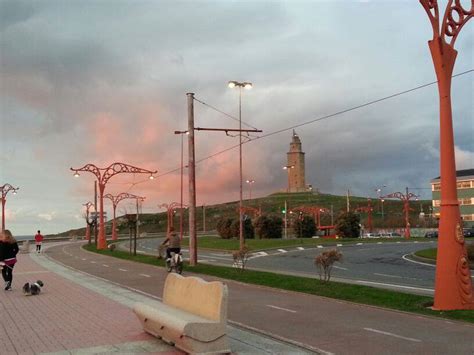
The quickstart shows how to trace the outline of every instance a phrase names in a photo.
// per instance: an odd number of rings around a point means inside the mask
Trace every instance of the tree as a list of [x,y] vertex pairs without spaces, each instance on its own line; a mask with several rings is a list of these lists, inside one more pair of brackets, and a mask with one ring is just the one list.
[[262,215],[256,220],[255,225],[255,231],[257,235],[260,239],[282,238],[283,220],[278,216],[274,216]]
[[344,212],[338,216],[335,222],[335,229],[336,233],[339,237],[348,238],[358,238],[360,234],[360,216],[352,212]]
[[335,249],[331,250],[325,251],[323,252],[315,258],[315,264],[318,269],[318,272],[320,276],[320,280],[322,280],[325,282],[330,282],[331,273],[334,262],[338,261],[342,261],[342,253]]
[[293,224],[293,230],[295,235],[299,238],[310,238],[315,235],[316,231],[316,228],[314,218],[310,216],[306,215],[301,218],[296,219]]
[[233,237],[231,227],[234,219],[230,218],[223,217],[222,218],[221,217],[217,223],[216,228],[216,229],[220,237],[224,239],[229,239]]
[[[253,227],[251,219],[244,219],[243,222],[244,238],[247,239],[253,239],[254,237],[254,227]],[[238,239],[240,235],[240,224],[238,219],[233,219],[230,228],[230,230],[232,238],[236,238]]]

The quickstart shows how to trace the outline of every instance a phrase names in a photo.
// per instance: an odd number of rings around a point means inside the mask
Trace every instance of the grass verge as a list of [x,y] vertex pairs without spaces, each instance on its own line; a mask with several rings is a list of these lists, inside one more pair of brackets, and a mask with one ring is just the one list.
[[[192,267],[185,265],[185,272],[208,275],[239,282],[310,294],[320,296],[380,307],[426,315],[458,320],[474,323],[474,311],[434,311],[426,307],[432,304],[434,298],[427,296],[421,296],[374,288],[366,286],[333,282],[325,283],[315,279],[249,270],[241,271],[237,269],[228,267],[203,264]],[[83,246],[89,251],[122,259],[164,267],[164,261],[148,255],[138,255],[134,256],[124,251],[97,250],[93,244]]]
[[420,250],[414,253],[417,256],[429,259],[436,260],[437,254],[437,248],[430,248],[432,249],[428,249]]
[[[341,239],[305,238],[299,238],[295,239],[246,239],[245,244],[252,250],[261,250],[287,247],[308,246],[306,247],[321,245],[352,244],[362,242],[360,243],[395,242],[406,242],[407,240],[403,238],[385,238],[363,239],[355,239],[351,238]],[[198,244],[200,248],[228,251],[237,250],[239,249],[239,240],[235,239],[225,239],[208,236],[198,237]],[[189,246],[189,238],[184,238],[182,242],[182,246]]]

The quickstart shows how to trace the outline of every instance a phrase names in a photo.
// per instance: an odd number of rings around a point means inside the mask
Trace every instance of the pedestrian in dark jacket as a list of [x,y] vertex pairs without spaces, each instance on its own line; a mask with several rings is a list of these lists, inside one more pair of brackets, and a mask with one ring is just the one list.
[[15,239],[12,234],[9,230],[5,230],[1,235],[0,244],[0,261],[3,265],[2,272],[2,276],[5,282],[5,287],[3,288],[7,291],[12,289],[13,271],[14,266],[17,261],[16,256],[19,250],[18,245]]

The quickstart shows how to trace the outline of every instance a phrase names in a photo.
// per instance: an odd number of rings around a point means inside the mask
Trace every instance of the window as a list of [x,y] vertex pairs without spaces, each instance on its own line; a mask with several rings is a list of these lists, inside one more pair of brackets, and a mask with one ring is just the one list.
[[472,204],[472,199],[470,198],[462,198],[460,199],[459,200],[459,204],[462,205],[472,205],[473,203]]
[[434,183],[436,184],[432,184],[432,191],[440,191],[440,183]]
[[457,188],[459,189],[470,188],[471,186],[471,181],[461,181],[457,183]]
[[434,207],[439,207],[440,205],[440,200],[433,200],[433,202],[432,203]]
[[472,215],[463,215],[461,216],[462,220],[467,221],[473,221],[474,219],[474,215],[470,214]]

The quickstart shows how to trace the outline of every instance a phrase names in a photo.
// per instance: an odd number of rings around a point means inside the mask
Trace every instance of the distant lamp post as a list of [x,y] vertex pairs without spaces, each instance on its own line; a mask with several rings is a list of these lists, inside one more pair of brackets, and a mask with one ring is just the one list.
[[[189,135],[189,131],[185,130],[186,131],[182,131],[176,130],[178,131],[174,131],[174,134],[179,134],[181,137],[181,156],[180,177],[180,202],[181,206],[183,206],[183,172],[184,168],[183,163],[183,135]],[[183,217],[184,209],[182,208],[180,210],[180,238],[182,241],[183,237],[183,222],[184,218]]]
[[16,188],[11,185],[7,183],[7,184],[4,185],[0,187],[1,192],[2,212],[2,232],[5,231],[5,212],[6,196],[11,190],[13,194],[16,194],[17,190],[19,190],[19,187]]
[[94,204],[90,201],[85,204],[82,205],[85,206],[86,210],[86,236],[85,236],[87,241],[90,243],[91,239],[90,232],[90,225],[91,223],[89,221],[90,208],[94,206]]
[[150,179],[154,179],[153,175],[158,171],[152,171],[136,167],[123,163],[116,162],[105,168],[100,168],[92,164],[88,164],[80,168],[70,168],[70,170],[74,171],[74,176],[79,177],[79,171],[88,172],[94,174],[97,179],[99,187],[99,197],[100,201],[99,206],[99,233],[97,245],[97,250],[106,249],[107,245],[105,233],[103,200],[106,183],[114,176],[121,173],[146,174],[150,174]]
[[253,87],[252,83],[248,82],[229,81],[228,84],[229,88],[234,88],[238,87],[239,91],[239,184],[240,188],[239,197],[239,238],[240,250],[243,250],[245,242],[244,240],[243,225],[243,210],[242,212],[243,204],[242,202],[243,198],[243,183],[242,160],[242,123],[241,114],[242,88],[249,90]]
[[454,44],[461,29],[474,14],[474,1],[470,0],[470,9],[464,8],[469,1],[451,0],[447,2],[445,13],[440,17],[437,0],[419,0],[428,15],[433,31],[433,39],[428,42],[436,73],[438,86],[440,107],[440,157],[441,197],[438,245],[435,284],[434,309],[441,310],[474,309],[474,296],[468,258],[464,238],[457,194],[457,186],[451,100],[451,80],[457,53],[454,48]]
[[367,213],[367,224],[370,232],[374,231],[373,230],[372,217],[373,208],[371,204],[371,199],[368,199],[368,202],[367,206],[365,206],[359,207],[355,209],[355,212],[363,212]]
[[288,182],[287,193],[291,192],[290,191],[290,170],[296,167],[293,165],[285,165],[287,166],[283,166],[283,170],[286,170],[288,174],[287,173]]
[[382,221],[384,221],[384,207],[383,202],[384,204],[384,200],[382,197],[383,193],[383,189],[387,186],[386,185],[382,185],[384,186],[378,187],[375,190],[377,194],[378,198],[380,202],[380,206],[381,210]]
[[391,194],[384,196],[384,198],[396,198],[400,199],[403,203],[404,205],[403,209],[405,214],[405,238],[408,239],[410,238],[410,232],[409,213],[410,209],[409,204],[410,199],[414,198],[418,198],[418,196],[412,193],[409,193],[408,188],[407,186],[406,189],[406,193],[404,194],[400,192],[391,193]]
[[252,198],[252,186],[255,182],[255,180],[251,179],[247,179],[246,182],[249,186],[249,200],[253,199]]
[[117,240],[118,238],[116,230],[116,209],[119,203],[120,202],[125,199],[135,199],[138,201],[139,199],[144,200],[144,197],[142,197],[127,193],[119,193],[121,194],[115,196],[110,194],[108,194],[104,195],[104,198],[107,198],[111,200],[113,207],[113,211],[112,232],[112,240]]

